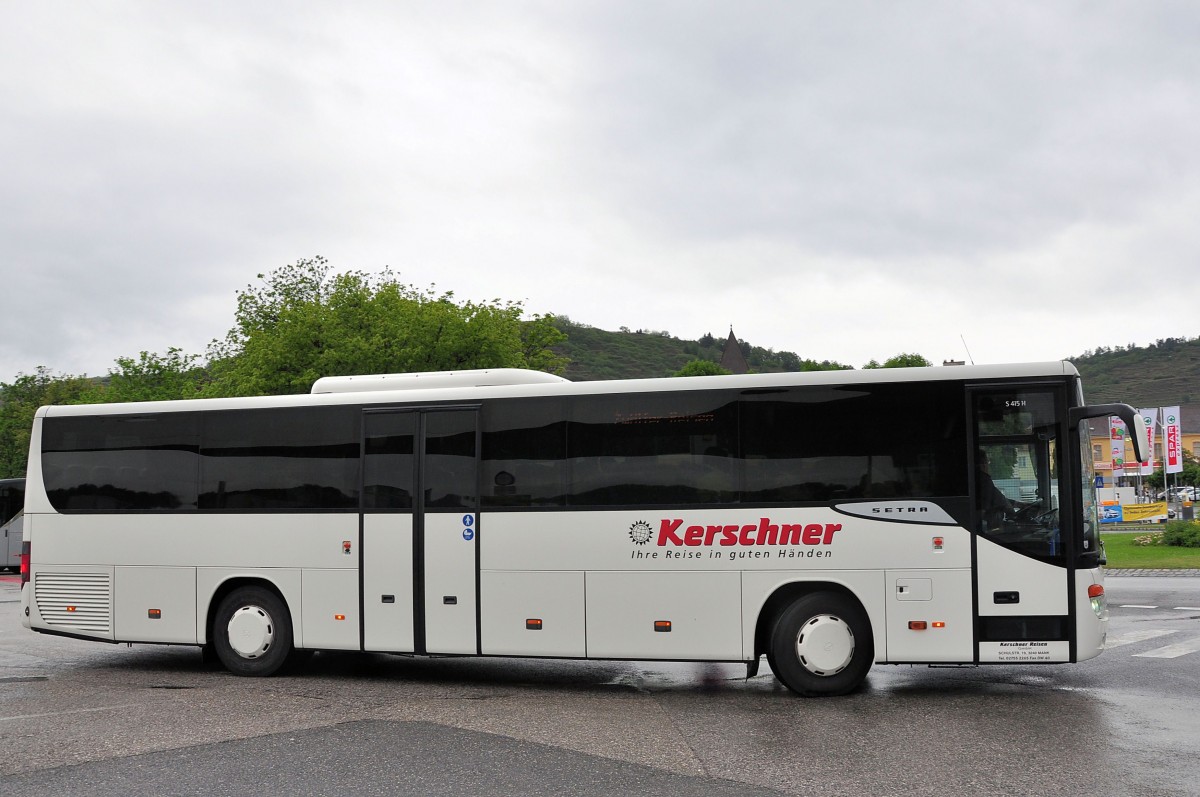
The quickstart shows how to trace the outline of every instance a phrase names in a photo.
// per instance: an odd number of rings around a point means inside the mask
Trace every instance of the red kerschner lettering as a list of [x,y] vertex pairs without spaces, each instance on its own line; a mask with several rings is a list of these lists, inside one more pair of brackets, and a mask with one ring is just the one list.
[[725,547],[736,546],[803,545],[810,546],[830,544],[835,533],[842,528],[841,524],[775,524],[768,518],[761,518],[758,524],[736,525],[691,525],[684,527],[684,519],[662,519],[657,538],[657,546],[671,545],[695,547],[716,545]]

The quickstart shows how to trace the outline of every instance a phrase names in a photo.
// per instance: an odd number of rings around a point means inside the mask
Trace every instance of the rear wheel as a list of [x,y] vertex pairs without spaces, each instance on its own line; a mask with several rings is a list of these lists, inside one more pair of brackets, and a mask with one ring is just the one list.
[[856,601],[837,593],[819,592],[800,597],[780,612],[771,635],[768,659],[777,677],[785,686],[804,696],[831,696],[847,694],[860,686],[872,664],[874,648],[869,619]]
[[287,661],[292,650],[292,634],[290,614],[284,602],[274,593],[262,587],[249,586],[236,589],[221,602],[214,619],[212,638],[217,656],[225,667],[234,674],[246,676],[268,676],[276,673]]

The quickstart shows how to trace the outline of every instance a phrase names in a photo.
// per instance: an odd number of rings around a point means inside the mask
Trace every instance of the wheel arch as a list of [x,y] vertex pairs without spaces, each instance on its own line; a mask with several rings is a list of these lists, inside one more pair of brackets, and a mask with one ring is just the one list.
[[212,632],[215,616],[221,604],[228,595],[237,589],[250,586],[262,587],[272,592],[282,602],[290,617],[293,643],[296,648],[302,647],[301,627],[298,594],[295,600],[289,600],[287,593],[281,586],[271,579],[260,575],[231,575],[218,582],[208,598],[202,633],[201,644],[208,644],[212,642]]
[[844,583],[831,580],[794,580],[777,586],[766,599],[760,608],[757,616],[754,635],[754,659],[766,654],[770,641],[771,635],[778,617],[785,609],[798,599],[806,595],[823,592],[841,595],[855,602],[866,616],[871,627],[873,649],[872,660],[878,661],[879,645],[884,629],[878,625],[869,607],[855,590]]

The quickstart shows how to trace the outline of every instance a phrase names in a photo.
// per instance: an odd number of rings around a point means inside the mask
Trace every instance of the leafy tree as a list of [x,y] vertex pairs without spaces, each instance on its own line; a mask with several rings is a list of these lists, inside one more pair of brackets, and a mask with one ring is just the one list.
[[207,376],[205,370],[198,365],[199,355],[186,354],[180,349],[172,347],[163,355],[142,351],[136,360],[132,358],[120,358],[116,360],[117,370],[110,370],[109,383],[102,396],[105,402],[131,402],[182,399],[199,397],[202,393]]
[[452,292],[439,293],[402,284],[388,270],[376,278],[358,271],[333,274],[324,257],[301,260],[271,272],[259,287],[249,286],[239,294],[234,326],[222,341],[214,341],[209,348],[212,381],[204,391],[209,395],[251,395],[307,392],[318,377],[362,373],[439,371],[478,368],[525,367],[558,373],[566,362],[549,348],[565,339],[550,316],[534,316],[531,321],[522,322],[523,306],[518,302],[455,303]]
[[19,477],[25,475],[33,419],[38,408],[45,405],[91,403],[100,399],[101,388],[92,380],[82,376],[54,376],[47,368],[39,367],[33,375],[20,374],[11,384],[0,383],[0,477]]
[[696,359],[689,362],[671,376],[676,377],[701,376],[718,375],[728,375],[732,373],[714,362],[707,360]]
[[900,353],[884,361],[882,365],[873,359],[862,367],[866,369],[912,367],[929,367],[934,364],[921,355],[913,353]]

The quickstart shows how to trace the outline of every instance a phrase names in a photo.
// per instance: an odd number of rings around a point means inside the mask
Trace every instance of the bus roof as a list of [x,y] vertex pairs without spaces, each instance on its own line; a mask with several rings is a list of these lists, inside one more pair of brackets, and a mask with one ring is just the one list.
[[[391,389],[374,386],[361,391],[316,392],[308,394],[83,405],[55,405],[39,409],[38,417],[102,415],[350,404],[396,404],[443,403],[479,399],[674,391],[683,390],[762,389],[809,385],[843,386],[847,385],[939,381],[979,381],[1032,378],[1060,378],[1078,376],[1078,371],[1066,360],[1039,363],[797,372],[761,374],[572,382],[547,374],[551,379],[544,381],[502,384],[473,385],[469,378],[464,386],[440,385],[426,388],[432,379],[407,389]],[[371,384],[371,376],[339,377],[340,380],[360,379],[359,384]]]

